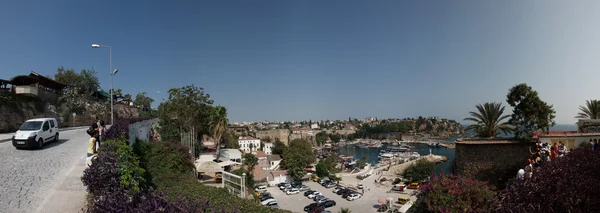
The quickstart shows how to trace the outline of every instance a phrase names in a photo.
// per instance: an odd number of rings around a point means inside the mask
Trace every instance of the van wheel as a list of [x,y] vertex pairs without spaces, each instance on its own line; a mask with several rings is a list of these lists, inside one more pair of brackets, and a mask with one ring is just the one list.
[[59,139],[59,135],[57,132],[54,139],[54,142],[57,142]]
[[38,147],[36,148],[41,149],[43,146],[43,139],[40,138],[38,141]]

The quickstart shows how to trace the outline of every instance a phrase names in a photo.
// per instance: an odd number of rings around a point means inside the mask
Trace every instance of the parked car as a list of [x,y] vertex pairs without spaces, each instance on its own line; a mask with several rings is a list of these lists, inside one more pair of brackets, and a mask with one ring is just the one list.
[[267,190],[267,187],[263,185],[261,186],[257,186],[255,189],[256,192],[263,192]]
[[267,199],[261,202],[262,205],[267,205],[267,204],[272,202],[275,201],[276,203],[276,199],[272,198],[268,198],[270,199]]
[[349,189],[342,189],[336,192],[337,195],[341,195],[346,192],[348,191],[352,191]]
[[272,201],[268,203],[264,206],[274,206],[278,205],[277,201]]
[[315,197],[314,196],[313,201],[317,201],[326,197],[322,195],[319,195]]
[[288,183],[285,183],[281,185],[280,184],[279,189],[284,190],[286,188],[290,187],[292,186]]
[[326,201],[320,204],[319,205],[324,208],[328,208],[336,205],[336,202],[332,200],[327,200],[329,201]]
[[331,182],[328,183],[324,186],[327,188],[335,187],[337,185],[335,183]]
[[308,195],[309,200],[310,199],[314,199],[316,197],[321,195],[322,197],[322,193],[318,192],[314,192],[314,193]]
[[287,183],[281,182],[283,183],[279,183],[275,186],[280,187],[284,185],[289,183]]
[[314,207],[308,210],[308,213],[320,213],[324,211],[324,208],[321,206],[318,206]]
[[346,199],[349,201],[352,201],[360,198],[361,196],[361,195],[357,193],[352,193],[354,194],[350,194]]
[[53,141],[58,141],[59,137],[59,132],[58,123],[55,118],[39,118],[37,119],[31,119],[24,122],[12,137],[12,143],[15,148],[34,148],[41,149],[45,143]]
[[306,185],[302,185],[299,189],[301,191],[311,190],[310,189],[310,187]]
[[323,197],[317,200],[315,201],[320,204],[330,200],[329,198]]
[[312,203],[304,207],[304,211],[309,211],[311,209],[319,206],[318,203]]
[[411,183],[410,183],[407,188],[410,189],[419,189],[419,183],[415,182]]
[[271,199],[275,199],[271,196],[267,196],[259,198],[259,199],[261,202]]
[[331,192],[336,193],[341,190],[346,189],[343,187],[337,187]]
[[307,196],[317,191],[309,190],[304,192],[304,196]]
[[363,188],[363,184],[361,183],[360,182],[357,186],[358,189],[362,189]]
[[348,197],[348,196],[352,194],[356,193],[358,192],[352,191],[347,191],[342,194],[342,198],[344,198],[344,199]]
[[287,191],[286,192],[287,195],[298,194],[299,192],[299,190],[295,188],[293,188]]

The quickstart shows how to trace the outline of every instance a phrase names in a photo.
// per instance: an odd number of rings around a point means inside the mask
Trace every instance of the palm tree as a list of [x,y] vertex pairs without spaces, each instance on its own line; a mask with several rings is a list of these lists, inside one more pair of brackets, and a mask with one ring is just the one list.
[[210,117],[210,131],[216,143],[216,155],[217,155],[216,159],[218,162],[220,155],[219,151],[220,145],[221,137],[228,127],[228,123],[227,114],[226,108],[222,106],[216,106],[212,111]]
[[350,208],[344,208],[342,207],[339,213],[350,213],[352,212],[348,209]]
[[502,130],[505,134],[512,131],[512,130],[508,123],[502,121],[510,117],[510,115],[503,115],[505,107],[500,103],[484,103],[483,105],[479,104],[476,107],[478,112],[470,112],[471,117],[463,119],[466,121],[472,121],[476,123],[468,126],[464,131],[472,130],[476,133],[478,137],[482,137],[491,138],[496,137]]
[[581,110],[575,118],[588,119],[600,119],[600,100],[587,100],[586,102],[586,106],[579,106],[580,111]]

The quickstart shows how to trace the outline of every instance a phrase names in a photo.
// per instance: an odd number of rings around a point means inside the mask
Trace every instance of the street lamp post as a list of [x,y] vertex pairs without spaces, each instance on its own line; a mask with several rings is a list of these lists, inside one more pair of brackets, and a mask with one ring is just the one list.
[[109,58],[110,62],[109,68],[109,72],[111,79],[110,100],[111,98],[111,125],[114,124],[114,119],[113,100],[113,80],[113,75],[114,75],[119,71],[115,69],[113,72],[112,65],[112,47],[110,46],[105,46],[97,44],[92,44],[92,48],[109,48]]

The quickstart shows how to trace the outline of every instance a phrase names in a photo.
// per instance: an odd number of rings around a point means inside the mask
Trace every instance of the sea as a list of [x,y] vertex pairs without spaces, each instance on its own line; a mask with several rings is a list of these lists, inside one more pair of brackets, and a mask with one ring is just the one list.
[[[448,174],[452,173],[452,165],[454,160],[455,154],[455,150],[441,147],[430,147],[426,144],[411,144],[412,147],[411,152],[418,152],[421,156],[426,155],[430,154],[438,155],[442,155],[448,157],[448,161],[437,164],[435,168],[435,173],[439,174],[443,173]],[[381,150],[385,149],[385,146],[378,148],[360,148],[353,145],[348,145],[340,147],[336,150],[338,154],[343,155],[354,155],[356,159],[361,159],[366,155],[368,163],[373,164],[377,164],[379,161],[378,156]],[[558,124],[551,128],[550,127],[550,131],[576,131],[577,127],[576,124]],[[457,136],[459,135],[444,139],[445,141],[453,142],[461,136]],[[503,134],[499,137],[512,137],[512,134]]]

